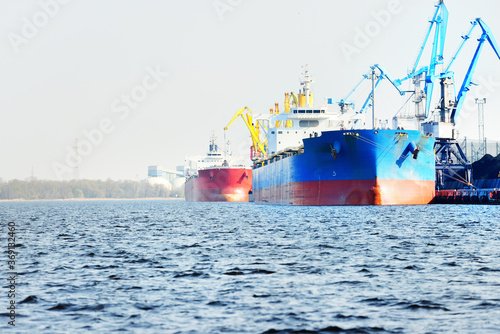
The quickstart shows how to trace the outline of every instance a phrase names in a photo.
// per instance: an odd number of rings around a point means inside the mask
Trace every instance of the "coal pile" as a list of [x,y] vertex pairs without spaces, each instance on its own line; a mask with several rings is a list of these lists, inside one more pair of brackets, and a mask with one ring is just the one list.
[[[472,171],[473,183],[475,188],[500,188],[500,155],[494,157],[488,153],[487,155],[472,164]],[[458,172],[458,176],[449,178],[450,179],[445,180],[444,185],[439,189],[457,189],[470,188],[467,184],[458,180],[465,180],[465,173],[463,170]]]
[[496,179],[500,177],[500,155],[494,157],[487,153],[484,157],[472,164],[473,177],[475,180],[486,179]]

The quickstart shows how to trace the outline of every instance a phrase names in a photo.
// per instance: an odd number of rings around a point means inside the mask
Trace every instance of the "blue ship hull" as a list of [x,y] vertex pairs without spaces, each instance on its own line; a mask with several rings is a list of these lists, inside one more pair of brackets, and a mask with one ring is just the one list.
[[253,192],[255,203],[261,203],[299,205],[372,205],[427,204],[431,202],[434,196],[435,182],[435,171],[434,138],[425,136],[418,130],[370,130],[342,131],[325,131],[318,137],[303,139],[303,150],[288,150],[267,159],[255,162],[253,174]]

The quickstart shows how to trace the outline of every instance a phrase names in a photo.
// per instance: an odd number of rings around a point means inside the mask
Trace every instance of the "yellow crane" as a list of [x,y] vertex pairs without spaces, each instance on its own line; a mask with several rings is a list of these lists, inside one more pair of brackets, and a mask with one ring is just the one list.
[[[284,106],[284,112],[286,113],[290,113],[290,103],[292,100],[292,106],[297,107],[298,101],[298,99],[294,92],[287,93],[286,91],[285,95]],[[279,103],[275,103],[275,109],[270,109],[271,114],[279,114]],[[292,125],[292,121],[288,119],[285,123],[284,127],[288,128],[293,126]],[[276,121],[275,127],[278,128],[282,127],[282,122],[284,121]]]
[[251,137],[253,144],[253,156],[259,156],[260,154],[265,155],[267,154],[266,148],[264,143],[260,140],[259,133],[259,126],[258,121],[254,126],[253,121],[253,114],[249,108],[245,106],[244,108],[239,109],[228,124],[224,129],[226,131],[233,122],[234,122],[240,115],[250,132]]

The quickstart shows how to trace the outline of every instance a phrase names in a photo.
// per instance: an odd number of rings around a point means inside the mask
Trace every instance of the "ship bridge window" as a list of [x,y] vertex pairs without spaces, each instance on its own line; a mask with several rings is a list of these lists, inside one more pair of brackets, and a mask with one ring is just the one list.
[[308,113],[312,113],[314,111],[310,110],[305,111]]
[[319,125],[319,121],[317,120],[300,120],[299,122],[299,126],[302,127],[317,127]]
[[313,113],[321,113],[321,110],[314,110]]
[[282,134],[282,131],[278,131],[278,134]]

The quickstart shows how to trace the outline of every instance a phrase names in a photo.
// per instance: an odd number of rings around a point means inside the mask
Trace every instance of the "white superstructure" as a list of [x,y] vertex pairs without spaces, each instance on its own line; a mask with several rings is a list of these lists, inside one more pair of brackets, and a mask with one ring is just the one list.
[[311,90],[311,83],[313,82],[306,66],[301,84],[304,88],[299,91],[298,98],[291,92],[294,102],[292,107],[288,107],[289,99],[286,93],[285,112],[260,115],[256,118],[262,126],[261,128],[267,129],[266,135],[267,141],[267,155],[271,156],[285,149],[290,148],[299,147],[303,145],[302,139],[306,138],[320,136],[322,131],[340,130],[341,129],[352,128],[357,121],[361,120],[360,115],[352,113],[329,112],[326,106],[313,107],[313,96]]
[[221,149],[217,143],[217,138],[213,135],[212,135],[209,142],[209,149],[205,156],[186,156],[185,158],[187,169],[187,174],[192,175],[197,174],[198,170],[216,167],[224,168],[225,167],[244,166],[244,158],[239,156],[234,156],[231,154],[229,141],[226,143],[224,149]]

